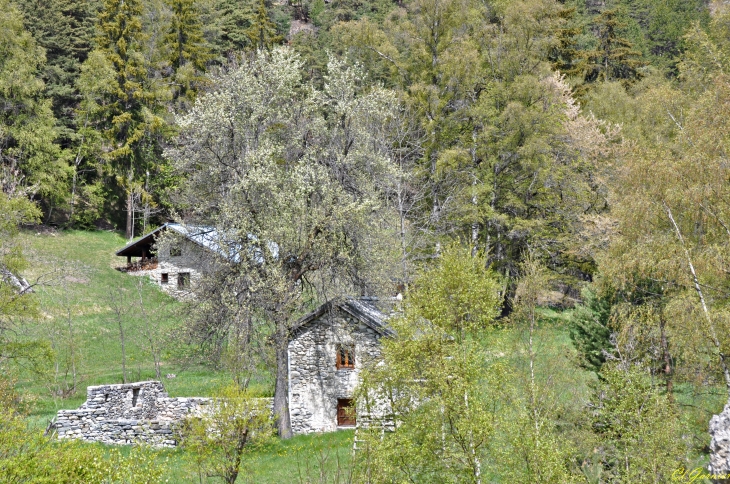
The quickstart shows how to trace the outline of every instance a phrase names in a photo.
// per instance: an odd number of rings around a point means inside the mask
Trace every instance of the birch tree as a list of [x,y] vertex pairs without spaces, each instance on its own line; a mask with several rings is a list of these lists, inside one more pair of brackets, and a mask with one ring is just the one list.
[[485,482],[486,454],[495,432],[499,393],[505,389],[507,371],[495,351],[487,351],[480,342],[492,326],[499,310],[499,284],[494,273],[485,269],[484,257],[471,257],[471,250],[454,245],[445,248],[433,269],[420,274],[407,294],[403,316],[390,322],[397,336],[382,343],[382,361],[364,370],[357,398],[357,406],[369,415],[376,407],[388,409],[395,431],[382,437],[381,429],[376,425],[361,434],[367,442],[359,469],[365,482]]
[[[650,353],[656,348],[665,375],[695,381],[700,373],[709,382],[723,381],[730,395],[730,340],[726,337],[730,329],[729,300],[726,283],[729,259],[730,219],[727,148],[728,110],[730,103],[730,74],[721,59],[727,58],[723,19],[721,15],[713,24],[709,34],[695,27],[687,37],[688,50],[680,63],[682,82],[675,86],[660,81],[642,92],[635,102],[642,118],[656,120],[650,127],[642,123],[625,142],[616,162],[610,184],[613,215],[619,223],[610,248],[599,260],[605,286],[612,285],[627,294],[626,303],[635,307],[646,306],[651,299],[661,298],[660,304],[656,304],[655,317],[639,319],[620,318],[616,321],[617,343],[623,352],[632,347],[644,351],[635,358],[651,357]],[[636,336],[654,341],[648,345]]]

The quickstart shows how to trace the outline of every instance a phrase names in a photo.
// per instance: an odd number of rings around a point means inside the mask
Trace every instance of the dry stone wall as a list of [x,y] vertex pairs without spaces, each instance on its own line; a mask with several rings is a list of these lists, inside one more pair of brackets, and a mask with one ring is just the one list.
[[[730,475],[730,401],[724,408],[722,413],[713,416],[710,422],[709,428],[709,432],[711,436],[709,470],[711,475],[729,477]],[[712,482],[730,482],[730,479],[725,480],[719,479]]]
[[161,447],[173,447],[177,444],[174,438],[175,423],[190,415],[203,415],[211,403],[211,399],[201,397],[179,398],[170,398],[160,381],[146,381],[127,384],[93,386],[87,387],[87,401],[75,410],[59,410],[54,425],[58,438],[78,439],[91,442],[100,442],[110,444],[130,444],[142,442]]

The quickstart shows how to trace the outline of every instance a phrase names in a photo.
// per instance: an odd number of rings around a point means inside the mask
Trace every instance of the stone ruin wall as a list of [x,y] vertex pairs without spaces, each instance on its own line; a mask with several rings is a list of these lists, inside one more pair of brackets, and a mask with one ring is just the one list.
[[175,447],[177,443],[174,436],[175,425],[186,417],[193,415],[203,416],[211,403],[211,398],[195,397],[184,397],[170,398],[160,381],[146,381],[126,384],[91,386],[87,388],[87,401],[75,410],[59,410],[53,425],[59,439],[76,439],[92,442],[127,445],[142,442],[158,447]]
[[[711,437],[710,450],[710,462],[707,470],[712,474],[719,476],[730,475],[730,401],[724,408],[722,413],[713,416],[709,425],[709,432]],[[730,480],[714,480],[711,482],[728,482]]]

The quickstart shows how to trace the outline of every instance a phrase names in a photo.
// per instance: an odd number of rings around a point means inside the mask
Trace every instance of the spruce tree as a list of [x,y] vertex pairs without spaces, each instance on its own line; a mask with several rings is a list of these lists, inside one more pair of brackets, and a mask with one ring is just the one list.
[[249,14],[250,22],[250,26],[245,32],[248,38],[250,46],[255,50],[269,50],[276,44],[280,43],[283,39],[282,35],[278,35],[276,25],[271,19],[269,9],[266,0],[257,0],[252,12]]
[[577,16],[575,7],[562,7],[557,11],[556,16],[562,21],[562,25],[556,30],[556,44],[548,56],[553,68],[570,78],[578,75],[582,72],[583,66],[577,38],[582,32],[583,28]]
[[[98,19],[96,45],[96,50],[85,63],[86,75],[81,77],[80,88],[86,100],[78,114],[92,119],[105,144],[102,150],[104,159],[109,165],[108,173],[114,176],[118,187],[123,191],[126,198],[126,235],[129,239],[133,234],[133,192],[143,193],[143,174],[152,168],[155,144],[150,134],[161,129],[164,125],[162,118],[155,113],[160,107],[159,102],[164,94],[147,77],[147,65],[142,51],[144,38],[141,20],[143,9],[141,0],[105,0]],[[97,81],[105,79],[103,83]]]
[[248,46],[249,38],[245,32],[251,27],[251,18],[245,2],[241,2],[237,0],[221,0],[218,6],[218,18],[220,34],[218,41],[218,51],[224,57],[229,56],[231,53],[244,50]]
[[611,331],[609,327],[609,320],[611,309],[611,303],[608,297],[600,297],[590,290],[586,289],[582,292],[583,304],[577,306],[571,314],[571,322],[570,337],[580,356],[579,365],[598,374],[606,360],[608,355],[614,351],[611,341]]
[[36,41],[46,52],[46,63],[41,71],[45,86],[45,93],[52,101],[52,107],[55,116],[66,131],[63,137],[66,144],[69,144],[75,124],[74,113],[80,98],[76,83],[80,73],[80,66],[86,59],[92,47],[95,10],[99,1],[65,0],[44,1],[38,0],[19,0],[18,5],[24,15],[25,25]]
[[203,29],[200,12],[194,0],[166,0],[172,11],[171,23],[164,38],[164,48],[169,49],[168,54],[169,61],[174,71],[175,81],[178,87],[176,97],[194,98],[196,87],[203,82],[207,62],[211,60],[212,56],[209,48],[203,36]]
[[221,0],[218,10],[221,34],[219,40],[219,52],[225,56],[229,56],[235,52],[268,49],[282,41],[283,37],[277,33],[277,27],[271,18],[271,4],[265,0],[248,0],[244,2],[233,0]]
[[618,8],[605,10],[595,18],[592,24],[598,39],[598,45],[595,49],[584,54],[587,63],[585,77],[586,82],[607,81],[620,80],[625,83],[641,78],[640,68],[646,65],[641,52],[635,49],[634,44],[624,36],[622,30],[627,26],[620,17]]

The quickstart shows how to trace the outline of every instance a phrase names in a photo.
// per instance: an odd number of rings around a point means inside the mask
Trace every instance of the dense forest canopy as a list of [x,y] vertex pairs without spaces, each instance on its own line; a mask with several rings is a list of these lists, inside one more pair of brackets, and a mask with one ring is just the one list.
[[[702,435],[715,408],[688,409],[687,394],[730,394],[729,200],[730,10],[719,0],[649,0],[123,0],[0,0],[0,368],[12,361],[44,359],[44,342],[34,349],[14,341],[6,319],[39,317],[18,236],[19,228],[33,223],[76,230],[117,229],[129,240],[167,221],[215,226],[258,255],[244,263],[221,262],[200,287],[176,336],[204,364],[223,366],[234,342],[253,367],[272,369],[279,435],[291,433],[285,413],[288,327],[312,305],[343,293],[376,296],[405,295],[405,312],[393,323],[403,341],[384,347],[384,365],[367,374],[363,394],[390,388],[420,404],[397,407],[402,428],[390,442],[373,438],[368,481],[485,482],[495,476],[516,482],[661,482],[707,453]],[[547,306],[565,311],[574,356],[572,370],[590,378],[591,395],[581,408],[560,398],[542,372],[532,338],[539,338],[541,311]],[[515,328],[530,337],[513,366],[498,359],[504,348],[487,348],[502,328]],[[428,422],[445,420],[441,441]],[[423,371],[428,361],[444,363]]]

